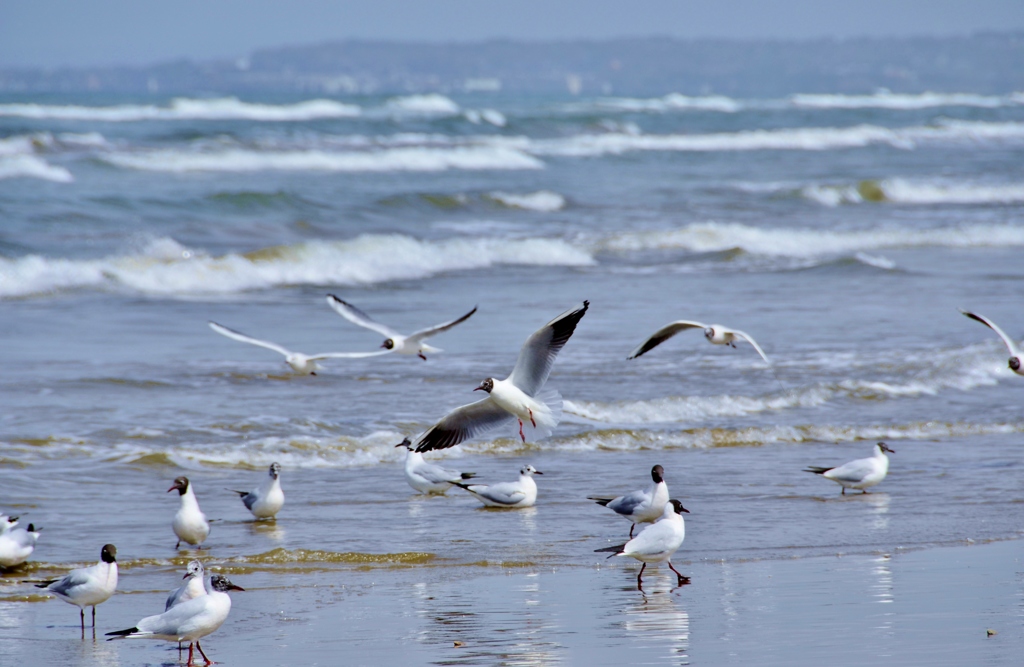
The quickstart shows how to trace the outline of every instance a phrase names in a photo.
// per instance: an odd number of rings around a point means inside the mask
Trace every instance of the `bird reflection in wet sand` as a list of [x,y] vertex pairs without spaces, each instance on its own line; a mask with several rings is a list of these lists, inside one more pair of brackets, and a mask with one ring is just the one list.
[[648,579],[650,591],[643,594],[641,601],[624,608],[622,613],[624,618],[623,628],[641,642],[649,642],[657,644],[667,641],[671,657],[669,662],[673,664],[686,665],[690,664],[688,654],[690,633],[688,612],[679,606],[680,598],[668,594],[680,588],[673,585],[672,577],[659,573]]

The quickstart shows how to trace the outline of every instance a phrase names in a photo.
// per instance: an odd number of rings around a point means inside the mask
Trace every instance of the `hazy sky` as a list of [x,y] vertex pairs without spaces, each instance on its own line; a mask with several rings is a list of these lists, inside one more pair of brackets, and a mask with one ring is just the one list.
[[544,39],[666,35],[681,37],[790,38],[949,34],[964,34],[980,30],[1024,30],[1024,0],[601,0],[347,0],[15,0],[0,0],[0,66],[47,66],[113,64],[144,64],[176,58],[204,59],[241,56],[261,47],[299,44],[349,38],[442,41],[496,38]]

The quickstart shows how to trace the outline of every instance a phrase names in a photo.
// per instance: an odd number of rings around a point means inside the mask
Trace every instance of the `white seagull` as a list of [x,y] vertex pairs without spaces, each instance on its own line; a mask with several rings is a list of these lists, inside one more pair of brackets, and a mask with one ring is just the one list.
[[415,354],[426,361],[425,353],[437,353],[443,350],[426,344],[426,340],[459,324],[473,315],[476,311],[477,307],[457,319],[445,323],[419,330],[405,337],[391,328],[374,320],[361,310],[330,293],[326,298],[330,307],[343,317],[356,325],[372,330],[386,337],[381,347],[389,351],[400,354],[411,355]]
[[735,338],[740,338],[750,343],[766,363],[771,363],[766,354],[750,335],[742,331],[725,327],[719,324],[704,324],[699,322],[680,320],[664,326],[653,334],[643,343],[630,353],[627,359],[635,359],[682,331],[693,328],[703,329],[705,337],[710,343],[717,345],[729,345],[735,348]]
[[409,439],[405,439],[395,447],[405,447],[407,451],[404,471],[408,484],[417,491],[424,494],[444,494],[454,483],[467,480],[475,477],[476,473],[451,470],[425,461],[422,454],[414,450]]
[[205,569],[201,562],[197,560],[192,560],[187,565],[186,573],[183,578],[187,582],[170,593],[165,604],[165,611],[169,610],[176,605],[186,602],[194,598],[206,595],[206,591],[204,581]]
[[612,556],[629,556],[641,561],[643,565],[637,578],[638,588],[642,589],[642,575],[648,563],[666,562],[670,569],[678,576],[678,585],[688,584],[689,579],[677,571],[672,565],[670,559],[682,544],[685,537],[685,523],[681,513],[689,513],[678,500],[673,499],[666,504],[659,520],[644,529],[634,538],[622,545],[599,549],[594,552],[611,552]]
[[821,475],[843,486],[842,495],[847,488],[857,489],[866,494],[866,489],[880,483],[887,475],[889,460],[885,452],[894,453],[884,442],[878,442],[874,449],[874,453],[872,457],[854,460],[840,466],[831,468],[827,467],[809,466],[805,471]]
[[362,358],[382,355],[388,353],[386,351],[321,353],[310,355],[291,351],[275,343],[254,338],[211,321],[208,326],[216,332],[231,339],[266,348],[277,352],[285,356],[285,362],[297,373],[315,375],[319,367],[317,361],[330,358]]
[[515,482],[509,482],[492,485],[453,483],[454,485],[466,490],[476,497],[481,502],[487,507],[519,508],[530,507],[534,505],[537,497],[537,486],[532,476],[543,474],[531,465],[527,465],[520,470],[520,478]]
[[17,519],[0,515],[2,526],[0,530],[0,568],[10,568],[25,562],[33,551],[40,534],[33,524],[29,524],[27,529],[17,527],[19,523]]
[[181,501],[180,506],[172,521],[172,527],[178,539],[175,549],[179,548],[182,541],[198,547],[207,537],[210,531],[210,526],[205,515],[201,510],[191,484],[187,477],[181,476],[174,480],[172,487],[168,489],[168,493],[175,490],[179,492]]
[[633,538],[633,531],[637,523],[653,523],[661,517],[669,500],[669,491],[664,479],[664,470],[662,466],[656,464],[651,471],[653,483],[648,489],[634,491],[628,494],[614,498],[596,497],[587,497],[601,505],[609,508],[632,522],[629,537]]
[[269,466],[269,478],[258,488],[251,491],[233,491],[240,495],[242,501],[246,507],[257,519],[270,519],[274,518],[285,502],[285,496],[281,487],[280,476],[281,466],[275,462]]
[[970,318],[980,322],[995,331],[1002,340],[1011,355],[1008,364],[1009,368],[1015,373],[1019,375],[1024,375],[1024,367],[1022,367],[1022,359],[1024,356],[1014,340],[999,328],[994,322],[983,316],[962,310],[960,312]]
[[174,606],[163,613],[141,619],[134,627],[105,634],[112,637],[109,641],[117,639],[153,639],[182,642],[189,641],[189,653],[187,665],[191,665],[193,661],[193,644],[199,651],[207,665],[213,664],[201,647],[198,640],[216,631],[228,617],[232,602],[226,591],[233,590],[245,591],[221,575],[212,575],[206,588],[206,594]]
[[517,418],[519,422],[519,434],[524,443],[526,439],[523,429],[524,422],[530,423],[536,431],[535,437],[547,437],[561,419],[562,398],[555,390],[539,394],[549,375],[556,356],[572,335],[578,323],[589,307],[589,301],[583,301],[582,305],[563,313],[530,336],[521,349],[513,372],[504,380],[487,378],[474,390],[483,390],[489,394],[485,399],[454,409],[417,439],[415,446],[417,452],[448,448],[506,424]]
[[110,543],[102,546],[100,562],[90,567],[74,569],[62,578],[39,583],[36,586],[61,599],[80,608],[81,626],[84,632],[84,607],[92,606],[92,626],[95,627],[95,607],[109,599],[116,589],[118,581],[118,567],[116,561],[116,547]]

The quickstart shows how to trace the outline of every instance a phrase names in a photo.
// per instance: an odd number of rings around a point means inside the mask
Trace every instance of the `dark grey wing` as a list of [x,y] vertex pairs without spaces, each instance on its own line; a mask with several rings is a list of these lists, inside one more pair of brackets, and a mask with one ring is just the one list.
[[242,502],[243,502],[247,509],[251,510],[253,506],[259,498],[258,491],[251,491],[241,497]]
[[578,323],[587,311],[590,302],[585,300],[582,305],[560,315],[532,335],[522,347],[516,364],[508,379],[527,395],[534,396],[545,383],[549,375],[556,356],[572,335]]
[[515,417],[499,406],[489,396],[481,400],[458,408],[449,413],[421,436],[414,445],[415,451],[420,452],[449,448],[507,424]]
[[72,589],[90,582],[90,577],[86,572],[79,570],[74,570],[56,582],[46,586],[46,590],[48,590],[65,595]]
[[346,319],[357,325],[374,331],[388,338],[393,338],[401,335],[389,327],[374,320],[365,313],[356,307],[344,301],[332,294],[327,295],[327,301],[330,307]]
[[605,506],[619,514],[630,516],[639,507],[650,502],[651,498],[645,491],[636,491],[615,499]]
[[454,320],[441,324],[416,331],[408,336],[408,339],[424,340],[437,334],[447,330],[461,323],[473,315],[477,310],[476,306],[466,314]]
[[675,321],[659,329],[653,334],[643,343],[632,351],[626,359],[632,359],[637,358],[683,330],[694,328],[706,328],[706,325],[695,321]]

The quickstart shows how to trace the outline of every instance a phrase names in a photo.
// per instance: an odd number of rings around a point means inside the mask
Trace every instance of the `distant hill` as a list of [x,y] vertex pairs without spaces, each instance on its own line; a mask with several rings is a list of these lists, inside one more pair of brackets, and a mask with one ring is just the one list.
[[969,36],[790,41],[685,40],[666,38],[535,42],[496,40],[470,43],[440,44],[371,41],[348,41],[260,50],[239,61],[173,62],[145,67],[0,70],[0,92],[155,92],[176,94],[297,92],[315,94],[442,92],[568,93],[581,94],[656,95],[674,92],[693,95],[714,93],[740,97],[776,97],[798,92],[868,93],[884,87],[895,92],[965,92],[997,94],[1024,90],[1024,33],[983,33]]

